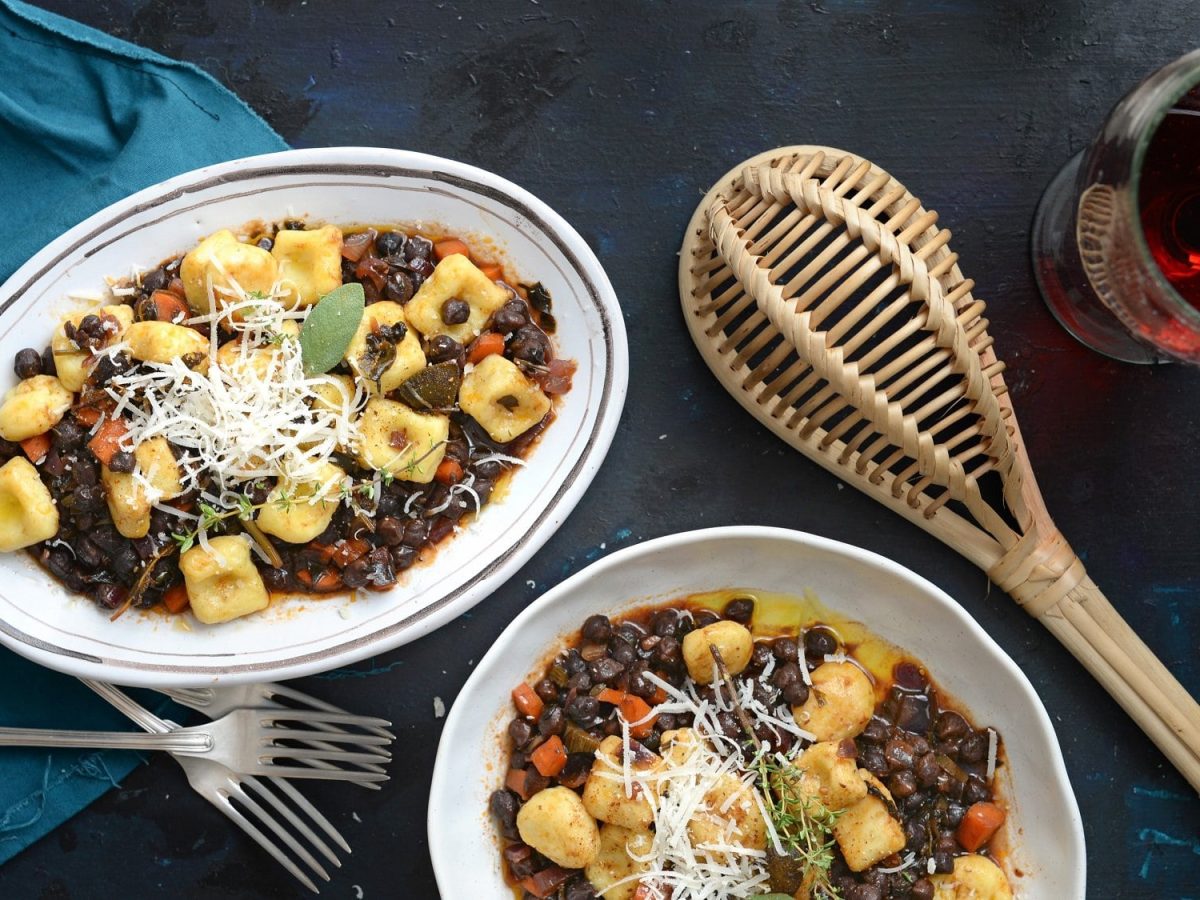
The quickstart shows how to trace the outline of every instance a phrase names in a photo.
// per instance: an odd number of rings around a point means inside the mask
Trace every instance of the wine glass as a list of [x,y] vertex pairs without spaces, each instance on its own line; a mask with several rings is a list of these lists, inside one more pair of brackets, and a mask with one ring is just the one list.
[[1032,239],[1033,270],[1043,297],[1059,322],[1082,343],[1117,360],[1140,363],[1180,360],[1200,365],[1200,53],[1199,49],[1176,60],[1144,79],[1113,108],[1092,145],[1067,163],[1046,188],[1034,217]]

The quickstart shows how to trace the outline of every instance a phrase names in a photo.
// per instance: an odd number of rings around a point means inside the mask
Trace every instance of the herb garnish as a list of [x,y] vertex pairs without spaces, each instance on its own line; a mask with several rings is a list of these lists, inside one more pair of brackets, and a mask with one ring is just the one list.
[[355,282],[343,285],[322,297],[310,313],[301,329],[300,340],[304,372],[310,376],[322,374],[334,368],[343,358],[359,326],[365,310],[365,293],[361,284]]
[[292,499],[286,492],[281,492],[276,498],[260,504],[254,504],[244,495],[238,495],[235,507],[218,510],[210,504],[202,502],[198,505],[201,514],[197,527],[189,532],[173,533],[171,536],[178,546],[180,553],[185,553],[193,547],[201,531],[206,533],[221,522],[235,516],[244,522],[249,522],[257,510],[273,505],[285,512],[292,506]]

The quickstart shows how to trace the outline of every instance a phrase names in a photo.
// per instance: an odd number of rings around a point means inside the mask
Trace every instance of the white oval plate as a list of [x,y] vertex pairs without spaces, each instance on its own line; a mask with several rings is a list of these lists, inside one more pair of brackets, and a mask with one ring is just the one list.
[[[124,276],[133,264],[148,266],[191,247],[206,233],[254,220],[303,216],[338,224],[404,222],[489,238],[523,278],[542,280],[552,294],[561,354],[579,362],[574,384],[525,467],[515,473],[507,494],[438,551],[432,563],[409,570],[394,590],[364,598],[290,599],[258,615],[213,627],[155,615],[128,615],[114,624],[88,600],[65,592],[24,553],[0,554],[0,642],[41,664],[79,676],[152,687],[291,678],[354,662],[422,636],[473,606],[512,574],[548,539],[578,501],[606,454],[623,405],[629,367],[625,331],[617,300],[602,267],[579,235],[543,202],[502,178],[464,164],[410,152],[369,148],[331,148],[290,151],[238,160],[193,171],[140,192],[101,211],[48,245],[0,287],[0,359],[9,360],[24,346],[45,347],[58,314],[73,307],[66,294],[99,289],[105,276]],[[0,392],[14,383],[11,364],[4,364]]]
[[927,665],[939,684],[1003,737],[1008,763],[997,771],[1009,812],[1010,878],[1021,900],[1072,900],[1085,898],[1085,852],[1081,819],[1050,720],[1029,681],[1005,653],[958,604],[931,583],[894,562],[860,548],[795,531],[763,527],[727,527],[688,532],[661,538],[612,554],[558,585],[524,610],[492,645],[454,702],[441,736],[431,788],[427,825],[431,856],[442,900],[508,900],[513,896],[502,877],[499,838],[486,810],[490,793],[501,785],[505,763],[503,734],[511,715],[510,691],[593,613],[618,614],[635,606],[723,588],[755,589],[799,595],[810,589],[826,607],[866,624],[875,633],[910,652]]

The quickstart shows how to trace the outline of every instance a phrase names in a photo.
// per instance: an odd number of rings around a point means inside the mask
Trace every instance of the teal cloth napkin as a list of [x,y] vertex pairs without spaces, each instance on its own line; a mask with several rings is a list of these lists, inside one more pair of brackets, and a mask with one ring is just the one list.
[[[284,141],[246,105],[200,69],[171,60],[15,0],[0,0],[0,209],[9,225],[0,244],[0,282],[49,241],[97,210],[137,190],[186,170],[240,156],[286,149]],[[135,753],[27,750],[4,748],[0,750],[0,864],[54,828],[116,784],[140,761]],[[0,724],[15,726],[129,730],[127,720],[74,679],[43,669],[0,648]]]

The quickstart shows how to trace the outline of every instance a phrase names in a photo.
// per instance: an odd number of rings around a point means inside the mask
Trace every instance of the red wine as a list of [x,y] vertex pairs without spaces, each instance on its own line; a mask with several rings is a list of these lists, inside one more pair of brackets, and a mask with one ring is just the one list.
[[1200,308],[1200,85],[1185,95],[1165,117],[1152,138],[1142,168],[1138,199],[1142,226],[1150,251],[1163,274],[1185,300]]

